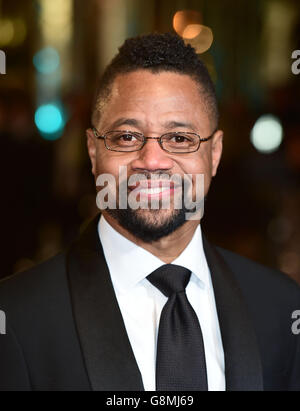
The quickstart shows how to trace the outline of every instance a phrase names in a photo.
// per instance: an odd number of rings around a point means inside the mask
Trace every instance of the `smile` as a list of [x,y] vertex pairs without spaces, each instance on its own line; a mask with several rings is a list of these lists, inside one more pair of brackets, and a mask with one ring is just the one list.
[[175,186],[173,182],[167,181],[145,181],[140,183],[134,187],[129,187],[130,191],[135,193],[136,195],[140,195],[140,198],[155,198],[159,199],[173,195],[176,190],[177,192],[180,186]]

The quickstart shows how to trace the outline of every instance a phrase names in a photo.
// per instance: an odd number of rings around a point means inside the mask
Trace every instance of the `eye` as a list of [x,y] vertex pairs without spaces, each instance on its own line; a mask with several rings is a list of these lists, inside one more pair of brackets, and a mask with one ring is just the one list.
[[192,138],[185,136],[187,135],[183,135],[179,134],[181,135],[174,135],[170,138],[170,142],[171,141],[175,143],[184,143],[191,142],[192,140]]
[[119,134],[118,139],[124,142],[133,142],[137,141],[136,135],[135,137],[133,134],[127,133],[125,133],[120,135]]
[[113,144],[120,147],[125,146],[129,147],[138,146],[143,141],[143,137],[133,132],[121,131],[113,131],[109,133],[109,139],[108,144]]

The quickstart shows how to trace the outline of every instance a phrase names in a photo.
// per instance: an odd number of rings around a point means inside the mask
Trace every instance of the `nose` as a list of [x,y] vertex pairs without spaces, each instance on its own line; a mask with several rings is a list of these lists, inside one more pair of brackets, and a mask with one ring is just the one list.
[[159,170],[163,170],[165,171],[170,170],[173,166],[173,161],[169,154],[161,148],[158,140],[154,139],[147,139],[146,143],[141,151],[136,152],[137,156],[132,163],[132,168],[134,169],[151,171],[151,172]]

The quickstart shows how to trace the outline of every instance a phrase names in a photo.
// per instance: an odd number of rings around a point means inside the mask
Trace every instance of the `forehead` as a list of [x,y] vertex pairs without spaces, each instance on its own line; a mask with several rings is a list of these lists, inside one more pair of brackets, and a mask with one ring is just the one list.
[[117,76],[112,85],[111,91],[109,99],[102,110],[101,123],[108,126],[114,122],[118,117],[136,118],[142,122],[149,125],[158,124],[168,120],[187,120],[197,123],[201,123],[203,127],[209,123],[208,113],[205,107],[205,98],[201,95],[200,86],[190,76],[171,72],[167,72],[153,73],[147,70],[141,70]]

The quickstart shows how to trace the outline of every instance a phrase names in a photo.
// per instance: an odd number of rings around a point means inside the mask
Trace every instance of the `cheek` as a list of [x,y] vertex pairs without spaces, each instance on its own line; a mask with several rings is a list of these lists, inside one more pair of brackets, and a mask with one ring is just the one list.
[[[204,184],[204,192],[206,196],[211,182],[212,174],[212,165],[208,155],[205,156],[191,159],[183,164],[181,165],[182,171],[186,174],[191,174],[193,183],[193,192],[196,193],[196,185],[203,182]],[[198,174],[203,175],[203,179],[200,177],[196,178]]]
[[127,180],[129,173],[131,158],[122,154],[109,151],[108,150],[102,151],[99,150],[97,157],[96,164],[96,175],[97,173],[96,180],[99,175],[108,174],[114,177],[114,180],[118,188],[119,181],[119,177],[121,177],[122,182],[125,178]]
[[104,174],[108,173],[109,174],[116,175],[117,173],[117,168],[114,162],[108,161],[105,159],[97,158],[96,167],[97,176],[101,175],[99,174]]
[[107,173],[116,176],[118,175],[119,167],[121,165],[123,165],[123,163],[119,157],[118,154],[115,154],[106,149],[102,147],[101,147],[97,150],[96,159],[96,169],[97,175]]
[[207,177],[211,178],[212,168],[211,160],[208,155],[204,155],[206,156],[200,156],[192,158],[192,157],[181,163],[180,167],[185,174],[190,174],[194,175],[199,174],[204,174],[206,179]]
[[205,196],[206,196],[209,190],[210,185],[211,181],[211,175],[208,173],[202,172],[204,173],[197,173],[202,175],[200,176],[193,175],[193,190],[194,196],[198,190],[199,193],[201,193],[203,189],[204,195]]

